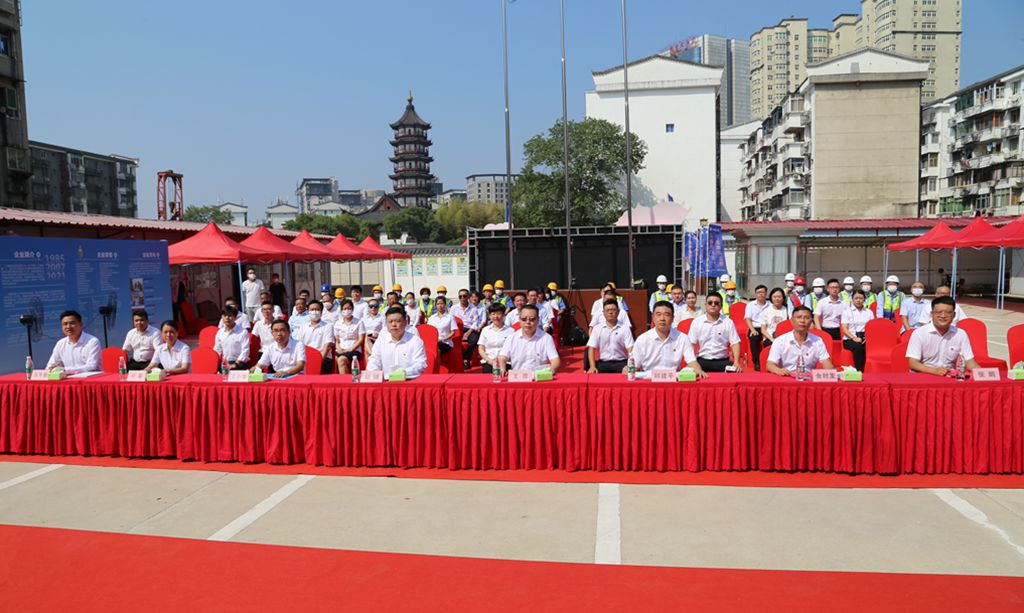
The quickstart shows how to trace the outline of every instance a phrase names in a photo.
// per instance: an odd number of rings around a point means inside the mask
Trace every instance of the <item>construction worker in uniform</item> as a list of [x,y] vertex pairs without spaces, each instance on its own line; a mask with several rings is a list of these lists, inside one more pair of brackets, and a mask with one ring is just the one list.
[[436,306],[437,302],[442,301],[446,302],[446,306],[450,309],[453,304],[453,301],[447,297],[447,288],[443,285],[438,285],[436,292],[436,299],[434,300],[435,310],[436,312]]
[[559,293],[557,283],[553,282],[548,282],[547,287],[548,292],[547,301],[548,305],[554,315],[556,320],[560,318],[566,307],[565,301]]
[[875,310],[873,306],[876,301],[876,296],[873,290],[873,279],[868,275],[863,275],[860,280],[860,288],[865,294],[865,299],[864,306],[873,310]]
[[840,294],[840,298],[848,305],[852,304],[852,294],[855,289],[854,280],[852,276],[848,276],[843,279],[843,288]]
[[794,273],[787,273],[784,278],[784,285],[783,290],[788,299],[789,294],[793,289],[795,285],[795,281],[796,277]]
[[660,301],[671,301],[671,296],[667,287],[668,282],[666,275],[659,275],[656,279],[657,290],[652,293],[649,300],[649,312],[653,312],[654,305]]
[[794,285],[792,290],[787,297],[787,301],[789,305],[790,312],[796,307],[804,305],[808,306],[811,299],[809,294],[806,290],[806,282],[803,276],[796,276],[794,279]]
[[824,279],[819,277],[814,279],[812,283],[812,292],[810,296],[810,304],[804,304],[812,309],[812,314],[818,303],[825,295],[825,287],[826,285]]
[[722,315],[729,316],[730,306],[740,301],[736,294],[736,282],[729,280],[723,283],[722,287],[723,289],[719,292],[722,297],[723,306],[722,307]]
[[505,307],[506,312],[511,308],[512,300],[508,295],[504,294],[505,286],[504,281],[499,279],[493,284],[494,294],[493,302],[496,303],[501,304]]
[[889,275],[885,280],[886,286],[884,290],[878,294],[877,301],[877,308],[876,317],[888,319],[902,326],[902,322],[899,315],[901,306],[906,299],[906,295],[899,289],[899,278],[895,275]]
[[417,306],[422,313],[424,321],[428,319],[435,311],[434,302],[431,298],[431,292],[429,287],[422,287],[420,290],[420,297],[417,302]]
[[493,285],[488,283],[483,286],[482,291],[483,298],[481,304],[486,311],[494,301],[494,290]]

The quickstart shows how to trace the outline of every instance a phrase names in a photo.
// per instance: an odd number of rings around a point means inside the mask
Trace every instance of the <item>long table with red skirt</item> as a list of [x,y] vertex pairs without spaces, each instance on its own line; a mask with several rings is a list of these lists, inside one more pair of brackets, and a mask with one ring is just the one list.
[[864,382],[811,383],[757,373],[717,374],[696,383],[627,382],[623,376],[560,373],[551,382],[493,383],[489,375],[425,375],[405,383],[352,383],[348,375],[303,376],[257,384],[223,382],[217,375],[181,375],[162,382],[121,382],[115,374],[53,382],[30,382],[22,375],[0,376],[0,454],[89,455],[360,467],[638,471],[815,471],[860,474],[941,473],[1024,473],[1024,382],[958,382],[925,374],[865,375]]

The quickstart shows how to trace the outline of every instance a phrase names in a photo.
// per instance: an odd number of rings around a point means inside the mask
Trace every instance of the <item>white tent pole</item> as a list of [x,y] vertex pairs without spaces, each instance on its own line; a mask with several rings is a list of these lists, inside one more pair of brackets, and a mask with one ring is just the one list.
[[916,248],[915,253],[915,272],[914,281],[920,280],[920,250]]
[[951,295],[955,301],[957,294],[957,262],[958,250],[955,246],[952,251],[953,259],[952,265],[951,286]]

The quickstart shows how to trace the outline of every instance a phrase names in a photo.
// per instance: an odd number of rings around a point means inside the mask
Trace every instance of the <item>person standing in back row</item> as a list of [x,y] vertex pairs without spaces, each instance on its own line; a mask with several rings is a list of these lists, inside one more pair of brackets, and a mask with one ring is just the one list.
[[256,312],[259,308],[261,303],[260,296],[265,289],[264,283],[256,275],[256,271],[251,268],[247,270],[247,279],[243,281],[241,286],[244,303],[244,311],[247,317],[250,321],[255,319]]

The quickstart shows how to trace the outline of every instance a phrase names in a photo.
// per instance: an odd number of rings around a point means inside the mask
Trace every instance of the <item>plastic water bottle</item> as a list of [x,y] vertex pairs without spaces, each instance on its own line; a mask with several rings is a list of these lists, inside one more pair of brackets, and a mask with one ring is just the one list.
[[966,381],[966,362],[962,354],[960,354],[957,359],[956,364],[956,381]]
[[34,364],[33,360],[31,356],[26,356],[25,367],[26,380],[31,380],[32,373],[34,369]]
[[120,356],[118,363],[118,373],[120,381],[125,381],[127,378],[127,372],[128,372],[126,360],[124,356]]
[[230,367],[226,357],[223,357],[221,363],[221,373],[222,381],[226,382],[229,378]]
[[502,378],[500,370],[497,365],[492,367],[492,383],[500,383]]
[[351,375],[353,383],[358,383],[360,379],[360,369],[359,360],[354,358],[352,361]]
[[806,367],[804,359],[803,352],[798,355],[796,367],[796,380],[800,381],[804,381],[806,377]]
[[635,381],[636,375],[636,366],[634,358],[631,353],[627,360],[627,381]]

